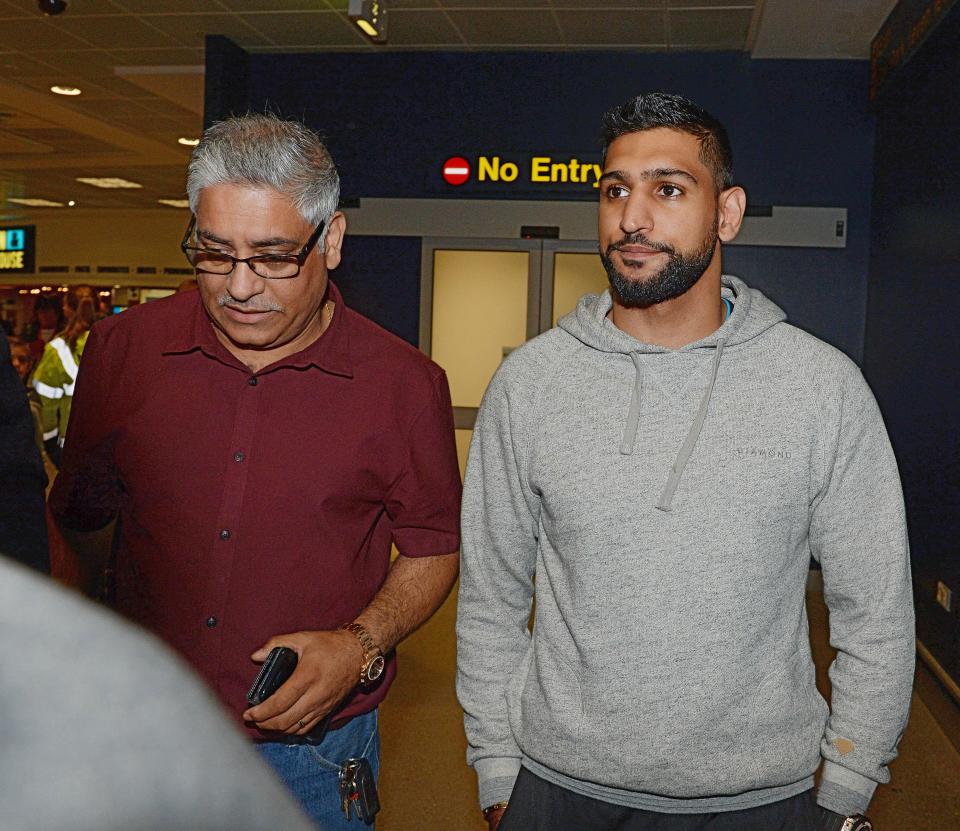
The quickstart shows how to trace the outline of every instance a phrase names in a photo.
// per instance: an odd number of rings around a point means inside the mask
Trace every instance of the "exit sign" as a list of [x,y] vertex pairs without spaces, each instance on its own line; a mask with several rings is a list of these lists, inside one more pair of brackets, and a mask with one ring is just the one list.
[[35,269],[35,226],[0,227],[0,274],[32,274]]

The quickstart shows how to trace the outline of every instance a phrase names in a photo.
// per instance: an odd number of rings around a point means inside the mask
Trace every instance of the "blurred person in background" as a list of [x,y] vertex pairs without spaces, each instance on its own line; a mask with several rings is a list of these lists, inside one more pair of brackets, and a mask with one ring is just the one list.
[[81,359],[91,327],[96,320],[96,295],[90,286],[75,286],[67,294],[67,322],[65,328],[46,345],[42,356],[34,372],[33,385],[40,397],[44,448],[52,461],[59,469],[61,452],[65,440],[75,385]]
[[43,572],[49,571],[49,560],[44,502],[44,492],[47,482],[39,450],[35,442],[35,428],[27,398],[27,392],[13,364],[6,336],[0,332],[0,553]]
[[4,831],[264,831],[316,831],[286,791],[227,720],[221,707],[190,671],[157,640],[101,608],[0,556],[0,648],[11,660],[0,677],[5,719],[4,736],[0,746],[0,814]]
[[42,294],[35,297],[32,320],[24,329],[21,336],[23,340],[29,343],[32,354],[35,360],[39,360],[43,353],[44,348],[63,327],[65,322],[62,304],[59,295]]
[[28,401],[33,418],[35,431],[34,437],[42,458],[48,480],[52,482],[56,469],[45,450],[43,438],[42,405],[41,398],[33,386],[32,379],[32,373],[37,362],[30,349],[30,344],[20,339],[10,339],[9,343],[12,363],[26,389]]

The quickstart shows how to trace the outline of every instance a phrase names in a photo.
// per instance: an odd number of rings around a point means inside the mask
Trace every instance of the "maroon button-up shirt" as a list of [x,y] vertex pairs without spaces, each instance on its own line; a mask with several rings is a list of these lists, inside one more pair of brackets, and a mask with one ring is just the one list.
[[[274,635],[305,630],[332,629],[352,620],[377,593],[390,567],[391,542],[408,558],[457,551],[460,483],[448,386],[442,370],[414,348],[347,308],[332,283],[329,292],[337,307],[327,331],[309,347],[253,374],[220,344],[196,291],[131,309],[94,325],[86,348],[77,385],[63,466],[51,496],[52,510],[62,525],[84,531],[102,527],[119,511],[117,609],[162,637],[184,655],[239,717],[246,707],[245,695],[258,668],[248,656]],[[368,693],[355,692],[337,715],[338,721],[370,710],[383,699],[397,671],[392,658],[381,682]]]

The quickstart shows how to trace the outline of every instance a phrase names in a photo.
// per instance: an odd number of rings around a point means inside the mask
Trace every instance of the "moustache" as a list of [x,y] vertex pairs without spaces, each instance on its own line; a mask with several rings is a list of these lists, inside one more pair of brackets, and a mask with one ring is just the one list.
[[242,311],[257,312],[272,311],[281,312],[285,311],[284,307],[280,304],[269,301],[263,302],[240,301],[228,294],[222,294],[217,297],[217,304],[222,307],[228,305],[231,307]]
[[621,249],[623,246],[632,245],[640,245],[662,253],[666,253],[673,256],[676,252],[675,249],[667,243],[652,241],[643,234],[638,232],[626,236],[622,239],[607,246],[606,253],[608,256],[612,251]]

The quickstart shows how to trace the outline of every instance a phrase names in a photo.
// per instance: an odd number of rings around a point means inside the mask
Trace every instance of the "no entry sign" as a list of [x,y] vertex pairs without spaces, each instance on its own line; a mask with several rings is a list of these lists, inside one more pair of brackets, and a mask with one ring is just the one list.
[[469,179],[470,173],[470,165],[466,158],[454,156],[448,159],[444,162],[442,170],[442,175],[445,182],[451,185],[458,186],[463,184]]

